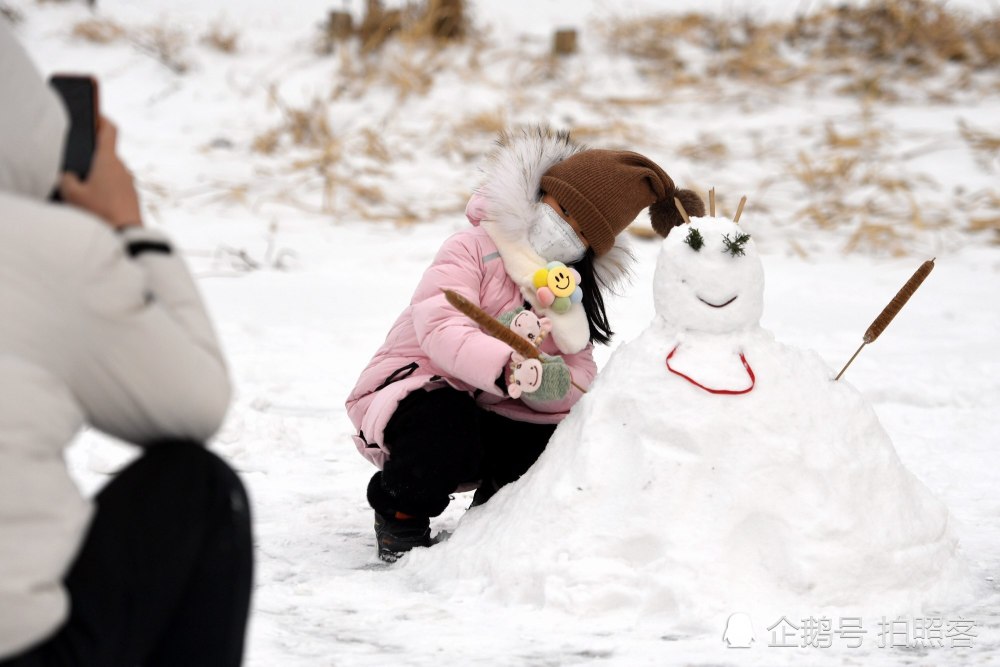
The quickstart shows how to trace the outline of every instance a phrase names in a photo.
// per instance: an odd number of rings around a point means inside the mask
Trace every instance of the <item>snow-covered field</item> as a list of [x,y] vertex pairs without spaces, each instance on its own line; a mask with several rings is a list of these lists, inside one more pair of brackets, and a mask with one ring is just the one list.
[[[995,70],[936,101],[921,95],[948,80],[929,77],[924,86],[869,105],[830,86],[804,82],[761,91],[738,81],[706,80],[703,88],[669,89],[663,80],[641,76],[631,59],[602,45],[599,25],[616,14],[639,16],[666,3],[545,2],[475,2],[476,45],[439,50],[390,46],[372,66],[345,49],[323,56],[312,49],[329,2],[99,0],[99,16],[117,21],[131,35],[102,45],[72,36],[73,26],[92,16],[82,4],[20,2],[5,2],[24,16],[17,30],[45,71],[89,71],[99,76],[104,111],[119,123],[121,148],[140,182],[150,225],[161,226],[183,247],[209,304],[231,363],[238,392],[228,420],[212,446],[242,473],[254,502],[258,569],[247,661],[248,665],[497,665],[1000,664],[1000,594],[992,579],[1000,572],[1000,427],[996,406],[1000,401],[1000,255],[993,236],[963,232],[970,219],[997,214],[1000,160],[975,151],[961,138],[958,122],[997,133],[1000,103]],[[477,178],[476,161],[492,142],[491,123],[540,121],[577,129],[594,146],[627,147],[649,154],[685,187],[717,187],[725,211],[747,193],[746,222],[763,257],[767,283],[763,323],[782,342],[815,350],[836,369],[854,352],[866,327],[923,260],[936,255],[937,269],[883,336],[863,352],[845,377],[872,403],[905,465],[951,508],[965,556],[994,593],[948,616],[975,620],[973,648],[878,648],[877,618],[864,618],[868,634],[859,649],[767,647],[769,619],[754,619],[758,642],[751,650],[725,649],[722,617],[715,634],[686,634],[628,622],[628,609],[582,619],[557,611],[503,607],[475,597],[439,598],[375,559],[372,518],[363,493],[372,469],[355,451],[343,401],[444,237],[467,224],[461,210]],[[790,177],[802,154],[834,162],[842,149],[856,162],[858,184],[885,172],[915,184],[886,205],[926,211],[925,227],[893,220],[901,239],[870,251],[845,254],[864,221],[824,230],[804,219],[809,204],[835,211],[830,200],[895,196]],[[632,288],[609,305],[617,343],[635,338],[653,316],[651,283],[658,243],[636,238],[638,265]],[[68,452],[73,472],[89,493],[134,452],[88,432]],[[147,29],[154,24],[186,37],[174,54],[190,67],[178,74],[150,52]],[[582,53],[561,64],[545,58],[550,30],[565,24],[581,28]],[[219,53],[198,39],[222,21],[240,36],[236,53]],[[322,110],[304,123],[315,138],[295,145],[291,119],[318,100]],[[436,526],[453,531],[470,497],[460,494]],[[789,16],[809,3],[757,3],[773,16]],[[672,4],[732,12],[732,2]]]

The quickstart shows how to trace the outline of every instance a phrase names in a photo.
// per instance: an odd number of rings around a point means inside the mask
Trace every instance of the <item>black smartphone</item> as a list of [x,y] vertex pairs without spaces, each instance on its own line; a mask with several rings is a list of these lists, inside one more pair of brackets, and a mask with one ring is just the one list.
[[70,120],[70,127],[64,149],[62,171],[74,172],[82,181],[87,178],[96,144],[97,131],[99,119],[98,92],[97,82],[93,77],[84,75],[53,75],[48,81],[61,97],[67,109]]

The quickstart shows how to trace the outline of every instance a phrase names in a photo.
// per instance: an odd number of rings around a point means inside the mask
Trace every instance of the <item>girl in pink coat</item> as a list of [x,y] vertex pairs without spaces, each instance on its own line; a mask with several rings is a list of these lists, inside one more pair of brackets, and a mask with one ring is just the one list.
[[[379,557],[390,562],[409,549],[432,544],[428,519],[443,512],[456,489],[478,487],[472,504],[484,503],[498,488],[520,477],[543,451],[555,428],[594,379],[593,343],[608,344],[612,335],[602,296],[625,277],[633,257],[621,233],[646,206],[658,224],[671,226],[682,221],[673,199],[679,197],[690,215],[704,215],[703,204],[693,192],[677,189],[668,175],[648,158],[633,152],[584,149],[565,134],[532,128],[502,135],[486,166],[484,182],[470,201],[466,212],[472,226],[448,238],[418,284],[408,307],[402,312],[347,399],[347,412],[357,430],[354,440],[362,454],[380,468],[368,484],[368,499],[375,512],[375,527]],[[447,302],[443,290],[453,290],[540,346],[541,361],[525,360]]]

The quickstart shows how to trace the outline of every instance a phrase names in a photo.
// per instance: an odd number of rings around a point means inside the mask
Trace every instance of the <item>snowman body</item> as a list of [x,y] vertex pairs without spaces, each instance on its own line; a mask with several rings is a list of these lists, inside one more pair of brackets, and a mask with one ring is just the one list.
[[846,382],[833,382],[831,371],[816,354],[781,344],[759,326],[763,297],[763,269],[753,244],[731,220],[697,217],[665,238],[654,278],[656,318],[638,338],[620,347],[557,431],[539,460],[520,481],[501,490],[487,505],[469,511],[448,543],[411,556],[407,567],[432,587],[491,593],[505,600],[585,614],[624,613],[634,618],[668,617],[687,625],[715,627],[734,611],[813,614],[831,608],[887,614],[909,612],[967,596],[967,577],[945,507],[901,463],[886,432],[863,397]]

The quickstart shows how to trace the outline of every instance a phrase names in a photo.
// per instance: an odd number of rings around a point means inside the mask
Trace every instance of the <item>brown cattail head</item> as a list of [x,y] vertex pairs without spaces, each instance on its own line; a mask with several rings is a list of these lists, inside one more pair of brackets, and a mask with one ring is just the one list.
[[924,262],[905,284],[869,327],[865,333],[863,340],[865,344],[871,343],[877,339],[902,308],[933,269],[935,258]]
[[[447,300],[451,305],[481,326],[486,333],[505,343],[515,351],[525,358],[539,359],[541,354],[535,345],[495,319],[476,305],[452,290],[443,290]],[[571,379],[569,384],[582,393],[587,393],[585,388],[581,386]]]
[[529,341],[516,333],[456,292],[449,290],[444,290],[447,301],[453,306],[478,324],[488,334],[504,342],[514,350],[526,358],[539,358],[540,354],[537,348]]

